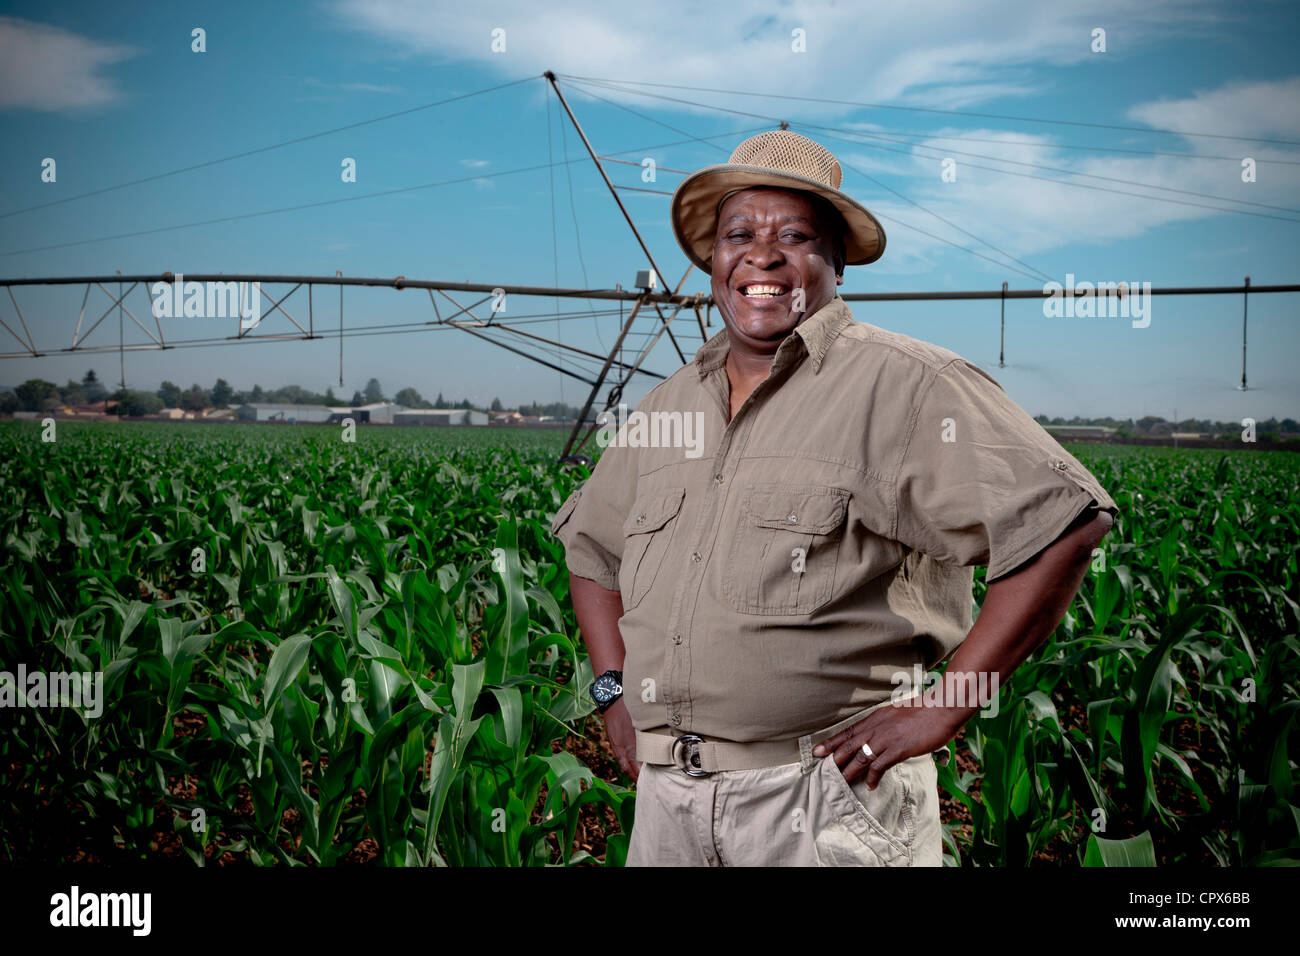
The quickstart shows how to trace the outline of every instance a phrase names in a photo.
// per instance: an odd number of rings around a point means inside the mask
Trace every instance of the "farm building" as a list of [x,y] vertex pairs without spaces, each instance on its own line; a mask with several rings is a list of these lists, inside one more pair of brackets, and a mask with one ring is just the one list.
[[332,420],[337,422],[350,417],[355,423],[377,423],[390,424],[394,422],[394,416],[404,411],[404,406],[389,402],[378,402],[355,406],[334,406],[329,409],[333,416]]
[[249,403],[239,407],[236,414],[240,421],[322,423],[331,421],[332,409],[322,405],[299,405],[284,403]]
[[467,409],[421,409],[417,410],[406,410],[395,413],[395,425],[459,426],[464,425],[479,426],[488,425],[488,417],[486,413]]
[[1116,429],[1102,426],[1068,426],[1048,425],[1043,427],[1055,438],[1067,440],[1090,439],[1108,439],[1115,434]]

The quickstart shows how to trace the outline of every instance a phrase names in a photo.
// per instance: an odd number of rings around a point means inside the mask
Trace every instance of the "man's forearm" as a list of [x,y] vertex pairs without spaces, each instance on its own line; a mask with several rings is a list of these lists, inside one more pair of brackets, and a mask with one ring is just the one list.
[[[609,669],[623,671],[625,650],[618,623],[623,611],[620,591],[603,589],[597,582],[576,576],[570,573],[571,597],[582,638],[586,645],[594,675],[600,675]],[[606,734],[621,769],[634,781],[638,781],[641,765],[635,755],[636,731],[626,705],[625,698],[619,697],[602,715]]]
[[[1094,550],[1114,522],[1108,513],[1103,512],[1076,522],[1055,542],[1015,572],[989,584],[977,621],[949,663],[948,673],[996,676],[999,687],[1057,627],[1080,587]],[[953,707],[955,717],[961,724],[984,706],[979,702],[967,701],[966,707]]]
[[598,675],[610,669],[622,671],[625,651],[618,623],[623,613],[620,591],[607,590],[594,581],[570,574],[571,597],[581,635],[588,651],[594,674]]

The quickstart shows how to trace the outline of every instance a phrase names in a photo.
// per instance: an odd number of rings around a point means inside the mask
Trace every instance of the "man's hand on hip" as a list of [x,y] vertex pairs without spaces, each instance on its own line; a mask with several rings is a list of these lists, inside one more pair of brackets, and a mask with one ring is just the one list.
[[[884,772],[897,763],[916,755],[932,753],[947,744],[970,716],[972,710],[939,706],[922,706],[919,701],[913,700],[914,706],[888,706],[878,709],[856,724],[813,747],[814,756],[830,755],[850,784],[865,774],[869,790],[874,790]],[[867,742],[874,756],[868,757],[861,746]]]
[[[1080,585],[1095,549],[1112,525],[1110,513],[1085,511],[1049,546],[1015,570],[988,584],[987,592],[976,623],[949,663],[947,674],[996,677],[995,688],[1006,682],[1017,668],[1057,627]],[[871,790],[891,765],[921,753],[933,752],[949,742],[983,704],[956,707],[954,700],[944,699],[936,705],[883,707],[813,749],[816,757],[830,752],[850,783],[865,772]],[[872,756],[861,749],[867,742]]]

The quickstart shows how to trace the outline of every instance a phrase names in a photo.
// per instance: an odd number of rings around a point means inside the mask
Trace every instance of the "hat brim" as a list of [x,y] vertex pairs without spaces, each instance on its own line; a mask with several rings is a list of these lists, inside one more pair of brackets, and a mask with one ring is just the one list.
[[738,164],[708,166],[691,174],[675,190],[671,205],[671,221],[676,238],[689,259],[706,274],[711,274],[711,261],[716,237],[718,205],[726,194],[737,189],[765,186],[811,192],[828,200],[843,216],[848,230],[845,239],[845,265],[864,265],[879,260],[885,248],[886,239],[883,227],[866,208],[842,192],[813,179],[764,167]]

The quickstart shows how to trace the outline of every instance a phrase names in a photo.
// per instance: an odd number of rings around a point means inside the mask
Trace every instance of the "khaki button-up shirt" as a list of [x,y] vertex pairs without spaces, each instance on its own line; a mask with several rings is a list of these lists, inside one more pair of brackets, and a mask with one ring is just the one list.
[[622,594],[625,701],[637,729],[688,732],[728,741],[777,740],[813,733],[891,695],[897,674],[931,668],[952,654],[973,625],[973,565],[987,564],[989,582],[1007,574],[1053,543],[1080,513],[1093,506],[1115,513],[1115,503],[1092,475],[1007,396],[990,375],[945,349],[857,321],[838,295],[781,342],[769,373],[728,422],[727,331],[710,338],[690,363],[654,388],[614,433],[589,478],[558,510],[550,530],[564,543],[569,571]]

